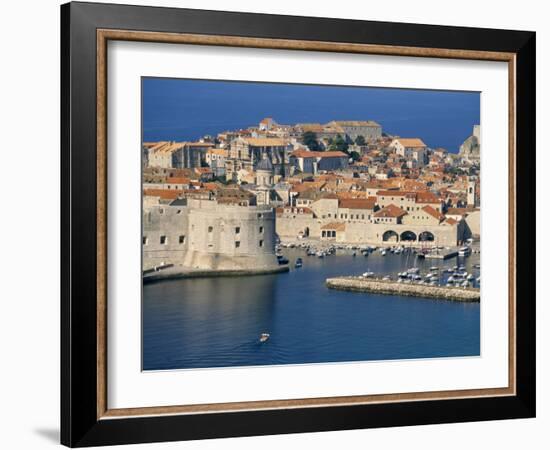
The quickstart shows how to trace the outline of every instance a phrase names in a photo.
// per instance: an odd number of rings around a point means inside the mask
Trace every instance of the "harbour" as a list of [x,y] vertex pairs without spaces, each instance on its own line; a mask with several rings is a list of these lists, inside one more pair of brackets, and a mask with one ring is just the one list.
[[[154,370],[315,363],[477,356],[480,351],[479,328],[480,302],[463,302],[376,292],[362,293],[332,289],[326,286],[326,279],[342,277],[359,277],[366,273],[379,278],[390,276],[396,284],[400,274],[415,266],[422,275],[437,267],[438,283],[445,286],[453,268],[464,266],[465,271],[476,276],[471,286],[479,288],[480,258],[479,253],[447,260],[426,260],[409,250],[397,253],[387,250],[384,257],[380,248],[363,253],[361,248],[334,248],[329,245],[311,246],[311,250],[326,252],[322,257],[308,254],[307,243],[281,244],[279,253],[288,260],[288,272],[253,276],[172,279],[143,285],[143,370]],[[258,340],[262,333],[269,333],[269,339],[263,343]],[[295,267],[299,258],[303,263]]]

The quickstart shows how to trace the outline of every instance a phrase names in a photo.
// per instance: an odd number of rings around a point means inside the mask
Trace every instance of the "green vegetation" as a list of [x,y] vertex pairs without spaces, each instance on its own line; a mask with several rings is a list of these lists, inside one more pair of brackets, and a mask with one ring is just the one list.
[[366,143],[364,136],[360,135],[355,139],[355,144],[361,146],[365,145]]
[[342,151],[347,153],[348,151],[349,145],[341,135],[337,135],[337,137],[333,139],[329,146],[329,150],[333,150]]
[[317,136],[315,132],[309,131],[307,131],[302,134],[302,140],[303,144],[307,146],[310,150],[315,151],[317,151],[321,149],[317,139]]
[[359,161],[361,159],[361,155],[356,151],[352,151],[350,154],[350,156],[353,160],[354,161]]

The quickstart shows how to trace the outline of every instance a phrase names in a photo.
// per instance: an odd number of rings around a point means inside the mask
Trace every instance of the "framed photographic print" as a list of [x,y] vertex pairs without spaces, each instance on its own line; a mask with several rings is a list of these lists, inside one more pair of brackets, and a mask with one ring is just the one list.
[[70,447],[531,417],[535,416],[535,151],[535,33],[529,32],[85,3],[62,5],[62,259],[62,443]]

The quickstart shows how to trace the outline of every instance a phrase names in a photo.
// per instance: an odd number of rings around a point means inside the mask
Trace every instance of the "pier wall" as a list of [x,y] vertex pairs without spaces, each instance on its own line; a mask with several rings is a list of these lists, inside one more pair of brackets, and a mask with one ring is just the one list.
[[480,298],[480,289],[422,285],[406,283],[400,283],[375,279],[367,279],[355,277],[339,277],[326,279],[327,288],[356,292],[396,295],[399,296],[409,296],[468,302],[479,302]]

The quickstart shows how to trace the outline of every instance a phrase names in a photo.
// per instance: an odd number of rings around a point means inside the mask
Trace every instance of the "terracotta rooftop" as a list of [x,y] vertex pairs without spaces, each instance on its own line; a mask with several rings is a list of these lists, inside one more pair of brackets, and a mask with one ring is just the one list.
[[440,221],[444,220],[445,216],[430,206],[425,206],[421,209],[433,217],[439,220]]
[[143,192],[144,196],[157,197],[167,200],[172,200],[177,198],[183,194],[183,191],[178,190],[160,189],[145,189]]
[[421,139],[417,138],[397,138],[396,141],[398,141],[403,147],[410,148],[421,148],[426,147],[426,145]]
[[295,150],[289,155],[300,158],[317,158],[338,157],[349,157],[346,153],[338,151],[310,151],[299,149],[301,150]]
[[371,210],[375,208],[376,199],[371,197],[372,198],[366,198],[344,199],[339,199],[339,208],[360,209],[367,209]]
[[251,146],[263,147],[276,146],[286,146],[290,143],[288,140],[279,138],[242,138]]
[[374,214],[375,217],[390,218],[398,218],[408,214],[408,213],[395,205],[391,204],[384,208]]
[[333,121],[329,122],[329,126],[330,125],[334,124],[341,127],[360,127],[367,126],[376,127],[380,127],[380,124],[377,123],[369,120],[370,121]]

